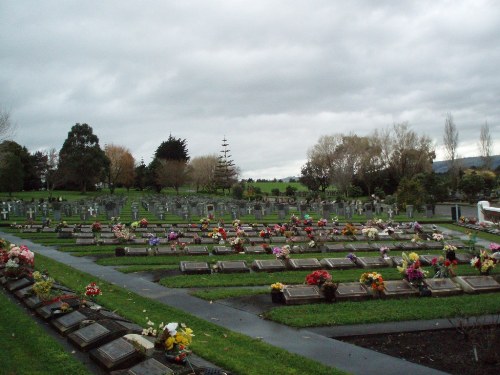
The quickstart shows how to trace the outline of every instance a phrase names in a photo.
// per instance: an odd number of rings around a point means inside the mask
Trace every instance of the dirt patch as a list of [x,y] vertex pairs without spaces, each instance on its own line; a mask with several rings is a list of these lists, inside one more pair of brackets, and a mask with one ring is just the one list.
[[[466,335],[455,330],[402,333],[346,338],[340,340],[359,346],[403,359],[452,374],[469,375],[495,375],[500,373],[500,327],[481,327],[470,330]],[[477,362],[474,352],[475,345],[477,356]]]

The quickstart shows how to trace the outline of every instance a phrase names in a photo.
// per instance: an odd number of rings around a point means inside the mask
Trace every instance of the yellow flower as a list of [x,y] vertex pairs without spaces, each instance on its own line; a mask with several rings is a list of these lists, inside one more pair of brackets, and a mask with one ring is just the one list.
[[173,337],[168,337],[165,342],[165,346],[166,350],[172,350],[174,346],[175,341]]
[[409,254],[409,259],[414,262],[418,260],[419,260],[419,255],[417,253],[413,252]]

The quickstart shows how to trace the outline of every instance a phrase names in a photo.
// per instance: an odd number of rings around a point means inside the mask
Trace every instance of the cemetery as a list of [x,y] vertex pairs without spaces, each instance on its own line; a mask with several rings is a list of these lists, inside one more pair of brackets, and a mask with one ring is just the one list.
[[[462,314],[472,317],[498,313],[500,296],[499,240],[486,243],[477,237],[483,232],[500,239],[495,222],[488,226],[460,221],[451,226],[449,219],[411,210],[402,213],[383,205],[369,209],[355,204],[287,204],[270,202],[256,207],[252,202],[191,198],[171,198],[151,195],[134,202],[115,197],[57,204],[2,202],[2,219],[8,225],[1,228],[5,234],[55,248],[60,255],[88,261],[99,267],[112,268],[129,280],[148,280],[169,290],[187,290],[197,301],[217,301],[236,309],[253,311],[266,320],[292,327],[323,329],[360,326],[356,334],[345,338],[332,333],[324,338],[343,340],[371,348],[380,337],[363,331],[363,325],[445,318],[461,319]],[[159,328],[135,316],[131,317],[112,300],[101,306],[99,293],[93,298],[82,298],[73,281],[52,280],[49,288],[52,299],[33,291],[40,282],[48,282],[55,267],[40,281],[27,272],[14,279],[6,261],[3,261],[1,281],[6,291],[21,301],[71,345],[90,359],[103,373],[124,374],[187,373],[185,357],[195,373],[231,373],[231,369],[222,369],[216,365],[226,363],[221,353],[211,357],[217,364],[204,361],[198,335],[192,338],[193,354],[186,348],[171,355],[158,341]],[[33,270],[53,262],[38,254],[25,268]],[[484,373],[496,372],[499,361],[483,363]],[[450,227],[474,232],[458,236]],[[417,319],[407,305],[415,306],[421,314]],[[196,317],[186,325],[197,327]],[[490,358],[492,353],[481,352],[482,358]],[[412,335],[404,330],[399,335],[405,338]],[[441,332],[425,329],[429,336]],[[373,317],[366,309],[381,312]],[[315,373],[332,373],[318,368]],[[4,248],[4,260],[8,258],[8,249]],[[450,333],[456,331],[453,325],[448,327]],[[22,252],[29,254],[30,250],[21,247]]]

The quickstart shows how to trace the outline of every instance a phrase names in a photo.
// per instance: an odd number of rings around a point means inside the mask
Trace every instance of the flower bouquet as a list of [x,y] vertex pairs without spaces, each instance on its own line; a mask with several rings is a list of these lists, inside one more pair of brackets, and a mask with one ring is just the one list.
[[333,280],[332,279],[332,277],[327,270],[316,270],[306,276],[305,281],[306,285],[316,285],[321,287],[325,282]]
[[139,227],[142,228],[147,228],[148,226],[148,220],[146,218],[142,218],[139,222]]
[[135,238],[134,234],[133,234],[122,224],[117,224],[112,227],[112,231],[120,243],[125,243]]
[[27,246],[23,245],[17,246],[11,243],[9,251],[5,252],[4,253],[2,262],[5,263],[5,269],[4,276],[11,278],[20,278],[26,276],[31,276],[33,271],[34,263],[34,253],[29,250]]
[[271,290],[271,296],[272,302],[277,303],[283,303],[284,301],[283,291],[285,287],[285,285],[280,282],[276,282],[276,283],[271,284],[270,288]]
[[432,234],[432,238],[433,240],[438,242],[442,242],[444,241],[444,237],[442,233],[441,233],[436,232]]
[[289,245],[285,245],[282,247],[277,247],[273,248],[273,254],[277,257],[275,258],[280,259],[285,260],[290,258],[290,247]]
[[34,283],[32,287],[32,290],[41,301],[45,301],[50,300],[52,293],[52,287],[54,283],[54,279],[45,274],[38,271],[34,271],[32,275],[34,280]]
[[97,221],[92,224],[91,229],[94,234],[97,233],[101,232],[102,228],[101,223],[98,221]]
[[383,246],[379,249],[381,257],[384,259],[389,259],[389,258],[388,254],[390,250],[389,247],[385,246]]
[[369,240],[373,240],[377,238],[378,236],[378,229],[373,227],[362,228],[362,234],[368,238]]
[[101,289],[99,287],[95,282],[90,282],[85,288],[85,290],[84,295],[90,299],[94,304],[95,302],[96,296],[101,295],[102,295]]
[[236,237],[232,239],[231,238],[230,244],[234,251],[240,253],[244,251],[244,246],[243,248],[244,240],[244,239],[240,237]]
[[457,264],[457,260],[450,261],[449,259],[446,259],[442,256],[437,258],[433,258],[431,262],[435,272],[434,278],[445,278],[454,277],[455,273],[454,269]]
[[488,275],[492,269],[496,266],[497,260],[491,257],[491,256],[487,251],[483,250],[482,250],[479,255],[471,259],[470,263],[472,267],[478,269],[481,275]]
[[451,261],[457,260],[456,259],[456,253],[457,247],[447,244],[445,246],[444,244],[443,250],[445,254],[445,258]]
[[402,266],[397,267],[398,271],[403,275],[403,277],[413,285],[418,287],[420,291],[423,287],[423,281],[426,276],[428,272],[422,269],[418,253],[412,252],[407,255],[404,251],[402,254]]
[[369,289],[376,293],[378,293],[384,290],[384,282],[383,278],[381,274],[376,272],[367,272],[362,274],[359,281],[363,284],[369,286]]
[[179,364],[185,364],[187,361],[187,356],[192,353],[188,346],[192,343],[193,330],[182,323],[181,324],[173,322],[166,325],[163,330],[162,338],[166,352],[164,353],[168,361]]
[[328,221],[326,220],[328,219],[323,218],[321,219],[317,222],[317,226],[320,227],[324,227],[326,226]]
[[341,230],[342,235],[347,236],[352,236],[356,234],[357,230],[351,223],[347,223],[343,229],[342,228],[342,232]]

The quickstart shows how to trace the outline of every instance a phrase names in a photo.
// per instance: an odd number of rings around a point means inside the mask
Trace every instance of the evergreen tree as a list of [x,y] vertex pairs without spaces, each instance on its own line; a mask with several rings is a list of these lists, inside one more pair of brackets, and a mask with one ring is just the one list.
[[217,189],[222,189],[223,193],[224,193],[226,189],[230,192],[231,187],[237,180],[237,172],[233,160],[231,160],[230,150],[228,148],[229,144],[227,142],[226,138],[224,137],[222,145],[222,149],[218,158],[218,162],[215,171],[215,185]]

